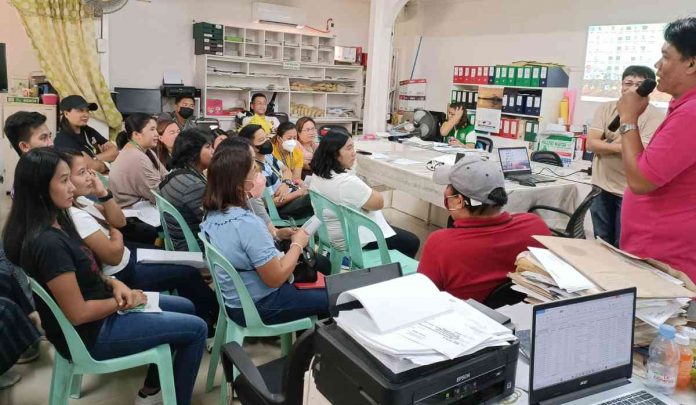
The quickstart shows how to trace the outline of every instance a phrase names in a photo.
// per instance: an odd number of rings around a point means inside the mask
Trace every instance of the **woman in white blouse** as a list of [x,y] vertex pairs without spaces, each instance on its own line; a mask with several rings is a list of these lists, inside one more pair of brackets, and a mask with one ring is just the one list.
[[[384,206],[384,201],[381,193],[371,188],[364,182],[351,170],[356,160],[356,152],[352,138],[344,133],[331,131],[321,141],[314,154],[311,164],[313,176],[309,188],[321,194],[338,205],[346,205],[363,211],[380,226],[386,240],[388,248],[397,250],[411,258],[415,257],[420,245],[420,241],[416,235],[405,230],[391,226],[387,223],[381,211]],[[333,244],[340,249],[346,249],[345,242],[338,220],[327,212],[326,217],[328,231]],[[377,245],[374,236],[361,235],[361,241],[366,249],[376,249]]]

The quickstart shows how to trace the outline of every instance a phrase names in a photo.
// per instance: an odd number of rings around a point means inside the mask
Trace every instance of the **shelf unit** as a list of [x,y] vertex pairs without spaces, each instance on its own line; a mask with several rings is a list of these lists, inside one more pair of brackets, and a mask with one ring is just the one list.
[[[222,100],[223,109],[227,110],[235,108],[248,109],[250,97],[254,93],[259,92],[265,94],[270,101],[272,94],[276,93],[276,111],[288,113],[293,121],[304,115],[314,116],[318,123],[353,123],[361,120],[363,91],[361,84],[363,68],[359,66],[326,65],[298,63],[291,70],[282,62],[264,61],[211,55],[197,55],[196,60],[196,85],[202,89],[202,100],[217,99]],[[205,102],[206,117],[215,118],[222,121],[223,128],[231,128],[234,120],[229,116],[209,114]],[[340,116],[336,114],[345,109],[353,111],[353,116]]]
[[541,94],[541,98],[540,115],[534,115],[505,112],[502,112],[502,116],[514,117],[538,120],[540,125],[548,123],[555,123],[560,115],[560,102],[563,98],[567,88],[549,87],[532,87],[508,86],[481,84],[468,84],[452,83],[452,90],[478,91],[478,87],[505,88],[510,88],[524,91],[528,90],[532,93]]
[[[233,128],[235,119],[229,115],[209,114],[206,100],[214,99],[221,100],[223,110],[248,109],[251,95],[258,92],[263,93],[270,99],[276,92],[275,111],[288,113],[292,121],[304,115],[314,116],[317,123],[351,124],[361,120],[363,101],[363,66],[334,65],[335,37],[259,29],[239,26],[224,26],[222,55],[205,54],[196,56],[195,71],[195,85],[202,90],[203,109],[205,117],[219,119],[224,129]],[[352,116],[335,115],[346,110],[353,111]]]

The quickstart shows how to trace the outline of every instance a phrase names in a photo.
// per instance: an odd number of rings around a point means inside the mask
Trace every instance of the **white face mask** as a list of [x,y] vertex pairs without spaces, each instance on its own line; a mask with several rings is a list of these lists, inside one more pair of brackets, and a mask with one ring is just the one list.
[[287,140],[283,141],[282,146],[284,150],[290,153],[293,152],[293,151],[297,145],[297,140],[291,139],[292,140]]

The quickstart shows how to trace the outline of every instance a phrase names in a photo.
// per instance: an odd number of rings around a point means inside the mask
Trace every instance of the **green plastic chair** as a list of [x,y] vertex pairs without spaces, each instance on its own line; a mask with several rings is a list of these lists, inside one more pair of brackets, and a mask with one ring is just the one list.
[[[347,240],[352,266],[359,268],[368,268],[397,262],[401,264],[402,274],[407,275],[417,272],[419,262],[407,256],[396,250],[389,250],[382,232],[378,225],[371,219],[362,213],[349,207],[341,206],[348,237]],[[363,250],[360,241],[358,232],[360,227],[364,227],[374,234],[378,246],[378,250]]]
[[[238,272],[229,262],[206,238],[202,232],[197,234],[204,245],[206,258],[215,286],[215,293],[221,310],[218,317],[213,347],[211,354],[206,384],[206,393],[212,390],[216,373],[220,359],[220,352],[223,344],[234,341],[242,347],[245,337],[257,337],[280,336],[281,340],[281,352],[283,356],[287,355],[292,345],[292,333],[311,328],[316,321],[316,317],[309,317],[281,324],[267,325],[262,321],[254,302]],[[243,327],[228,318],[225,305],[215,268],[220,268],[229,276],[240,299],[244,316],[247,326]],[[221,384],[220,405],[227,404],[227,387],[223,380]],[[235,368],[235,377],[239,374]]]
[[275,227],[290,227],[295,225],[300,226],[306,222],[310,218],[308,217],[306,218],[294,219],[294,223],[290,220],[288,220],[281,218],[272,196],[270,190],[267,186],[264,190],[263,197],[267,207],[269,215],[271,219],[272,223]]
[[96,174],[99,179],[102,183],[105,189],[108,190],[109,190],[109,181],[108,177],[100,173],[96,172]]
[[61,356],[59,352],[55,350],[53,369],[49,397],[49,405],[67,405],[69,395],[73,398],[80,398],[82,375],[87,374],[105,374],[150,364],[157,364],[164,404],[169,405],[176,405],[176,397],[173,373],[172,354],[169,344],[164,344],[139,353],[112,359],[99,361],[93,359],[84,344],[74,327],[68,320],[52,297],[34,280],[30,278],[31,289],[48,307],[56,318],[65,338],[72,360],[71,362]]
[[318,236],[320,249],[328,251],[331,264],[331,274],[336,274],[340,272],[343,258],[348,255],[348,251],[336,248],[332,243],[329,235],[325,217],[327,211],[334,215],[338,218],[345,239],[347,240],[347,233],[341,208],[336,204],[316,191],[310,190],[309,194],[315,214],[321,222],[316,235]]
[[187,246],[187,250],[190,252],[201,252],[200,247],[195,236],[179,211],[168,201],[156,191],[153,190],[152,192],[156,200],[156,205],[160,215],[160,219],[164,234],[165,249],[168,251],[173,251],[175,250],[165,216],[165,214],[171,216],[177,223],[180,228],[183,232]]

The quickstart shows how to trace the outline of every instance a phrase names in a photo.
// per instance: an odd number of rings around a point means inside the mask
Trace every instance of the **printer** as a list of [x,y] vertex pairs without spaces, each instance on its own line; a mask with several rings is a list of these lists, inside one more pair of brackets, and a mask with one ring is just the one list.
[[[341,405],[374,404],[393,405],[412,404],[489,404],[513,394],[518,353],[518,341],[506,346],[487,348],[470,355],[412,369],[396,374],[383,364],[333,322],[325,321],[317,323],[314,339],[315,357],[312,367],[317,389],[333,404]],[[511,328],[510,320],[477,302],[469,300],[468,302],[497,321]]]

